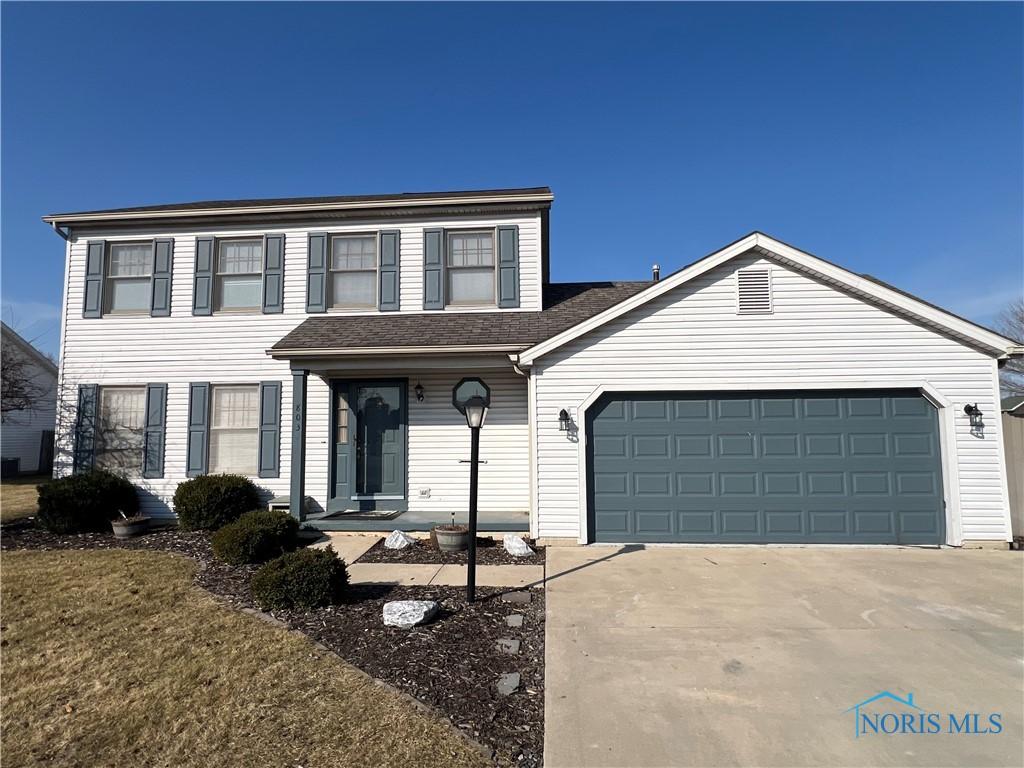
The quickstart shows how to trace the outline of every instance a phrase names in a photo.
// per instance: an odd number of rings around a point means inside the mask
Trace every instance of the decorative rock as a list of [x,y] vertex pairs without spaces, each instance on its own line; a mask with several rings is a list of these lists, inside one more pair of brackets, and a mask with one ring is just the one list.
[[520,614],[513,614],[506,617],[505,621],[507,626],[515,628],[523,627],[524,616]]
[[523,604],[528,604],[531,600],[531,596],[529,592],[518,591],[514,592],[505,593],[501,595],[501,600],[506,603]]
[[516,672],[501,675],[497,681],[496,688],[499,695],[503,696],[507,696],[516,691],[520,683],[520,674]]
[[394,601],[386,602],[383,607],[383,620],[385,625],[408,629],[414,626],[429,622],[437,613],[439,609],[438,603],[433,601],[417,600],[408,600],[404,601]]
[[415,539],[409,536],[403,532],[398,530],[394,530],[385,538],[384,547],[388,549],[403,549],[415,544]]
[[506,534],[503,538],[503,544],[506,551],[511,555],[517,557],[522,557],[534,554],[534,550],[520,537],[513,534]]
[[519,639],[507,638],[501,638],[496,641],[496,649],[500,652],[512,655],[518,654],[521,642]]

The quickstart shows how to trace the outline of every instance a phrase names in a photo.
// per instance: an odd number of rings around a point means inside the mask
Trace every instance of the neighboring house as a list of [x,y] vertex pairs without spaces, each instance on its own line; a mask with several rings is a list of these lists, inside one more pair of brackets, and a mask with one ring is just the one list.
[[[451,402],[452,387],[464,376],[480,376],[491,388],[492,404],[481,436],[480,528],[529,531],[534,536],[578,542],[695,542],[948,543],[1010,539],[1006,473],[997,409],[999,361],[1024,351],[1012,341],[915,298],[755,232],[657,282],[550,282],[548,188],[472,192],[205,202],[46,216],[45,220],[68,240],[60,392],[74,417],[59,429],[59,472],[109,465],[131,471],[150,513],[168,515],[175,487],[188,476],[233,471],[250,476],[269,496],[310,500],[291,509],[313,527],[331,530],[424,529],[467,511],[469,432]],[[963,406],[977,403],[983,424],[972,424]],[[651,243],[649,258],[664,263],[672,256]]]
[[53,362],[7,325],[0,321],[0,343],[23,364],[18,375],[23,375],[32,391],[29,407],[12,411],[5,411],[0,431],[0,454],[4,460],[18,459],[18,472],[23,474],[50,473],[53,467],[55,416],[57,393],[57,367]]
[[1007,460],[1009,499],[1013,534],[1017,537],[1024,537],[1024,396],[1006,397],[1001,402],[1003,436]]

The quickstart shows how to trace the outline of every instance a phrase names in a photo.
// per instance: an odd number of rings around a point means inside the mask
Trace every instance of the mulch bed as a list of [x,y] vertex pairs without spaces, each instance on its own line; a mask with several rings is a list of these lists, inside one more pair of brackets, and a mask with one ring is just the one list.
[[[385,548],[383,538],[365,553],[358,558],[356,562],[367,563],[453,564],[466,565],[468,561],[468,552],[450,552],[439,550],[430,540],[420,539],[405,549],[394,550]],[[536,552],[530,556],[514,557],[505,550],[502,541],[480,536],[477,540],[476,561],[478,565],[543,565],[545,561],[545,548],[535,546],[532,540],[526,540]]]
[[[436,708],[464,733],[492,748],[498,765],[541,766],[543,758],[544,651],[544,590],[531,590],[532,601],[524,606],[502,602],[500,596],[505,590],[480,588],[474,605],[466,603],[464,589],[448,587],[353,586],[347,603],[310,612],[294,611],[273,612],[273,617],[324,645],[355,666]],[[165,529],[123,542],[106,533],[67,535],[52,534],[25,520],[0,527],[1,549],[136,549],[176,552],[196,559],[202,565],[196,583],[235,608],[257,609],[249,588],[249,577],[259,566],[227,566],[213,557],[208,534]],[[431,599],[441,603],[441,615],[432,624],[407,630],[385,627],[381,619],[383,602],[400,599]],[[506,672],[520,672],[520,689],[506,698],[497,694],[493,683]],[[494,649],[498,638],[521,639],[519,655],[501,654]],[[525,616],[522,628],[509,628],[504,618],[516,612]],[[460,561],[405,561],[401,562],[456,562]],[[543,553],[533,556],[543,562]]]

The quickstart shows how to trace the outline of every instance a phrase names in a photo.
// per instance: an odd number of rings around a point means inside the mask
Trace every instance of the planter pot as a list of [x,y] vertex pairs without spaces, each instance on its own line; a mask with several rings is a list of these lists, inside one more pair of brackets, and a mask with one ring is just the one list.
[[453,526],[436,526],[433,531],[439,549],[443,551],[454,552],[463,551],[468,548],[469,538],[468,527],[459,525]]
[[151,518],[144,516],[133,517],[133,518],[111,521],[112,528],[115,538],[122,539],[131,538],[143,534],[148,530]]

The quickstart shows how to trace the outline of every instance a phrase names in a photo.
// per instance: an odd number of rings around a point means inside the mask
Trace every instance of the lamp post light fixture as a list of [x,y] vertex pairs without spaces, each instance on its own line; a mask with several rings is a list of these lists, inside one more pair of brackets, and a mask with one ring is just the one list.
[[464,378],[454,387],[452,401],[457,410],[465,416],[471,432],[468,552],[467,581],[467,602],[475,602],[475,581],[479,454],[479,434],[486,418],[487,411],[490,405],[490,389],[481,379],[473,377]]

